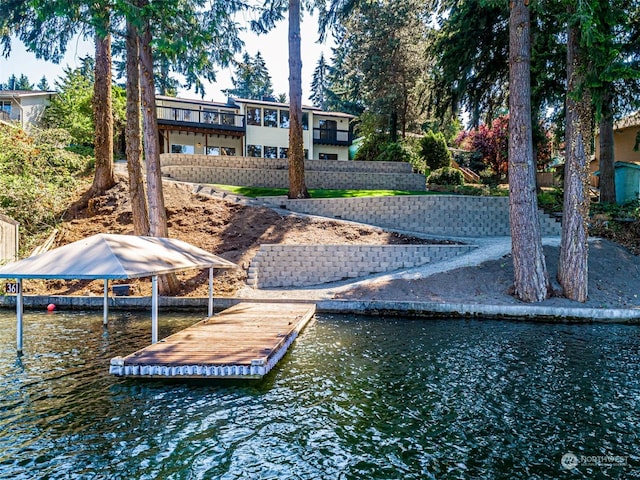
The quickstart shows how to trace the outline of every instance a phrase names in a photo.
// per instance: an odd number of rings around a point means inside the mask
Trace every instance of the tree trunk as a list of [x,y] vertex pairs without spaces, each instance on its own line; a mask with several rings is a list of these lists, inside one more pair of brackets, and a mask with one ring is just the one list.
[[599,124],[599,130],[600,134],[599,141],[599,149],[600,159],[599,163],[600,177],[599,185],[600,191],[600,202],[615,204],[616,200],[614,157],[614,125],[613,116],[611,110],[611,97],[608,91],[604,94],[602,109],[602,115]]
[[568,32],[567,53],[567,78],[566,123],[565,141],[566,145],[565,164],[564,197],[562,234],[558,272],[558,279],[567,298],[581,302],[586,301],[588,296],[588,254],[587,227],[589,208],[588,183],[589,174],[588,163],[588,155],[591,138],[591,106],[590,95],[584,90],[577,99],[575,93],[577,89],[584,86],[584,61],[580,49],[579,32],[577,27],[570,27]]
[[[153,73],[152,37],[150,23],[146,19],[142,34],[139,38],[140,78],[140,84],[143,119],[144,152],[146,163],[150,234],[157,237],[168,237],[168,227],[162,187],[162,179],[160,166],[157,115],[155,99],[155,85]],[[169,274],[159,277],[158,286],[160,295],[171,295],[178,291],[179,283],[175,274]],[[148,4],[148,0],[142,0],[139,4],[142,8]]]
[[[111,38],[108,34],[103,38],[96,34],[95,39],[95,47],[94,94],[93,107],[95,123],[95,145],[94,149],[95,159],[95,174],[89,196],[101,195],[115,185],[113,162],[113,131],[111,59]],[[108,32],[108,24],[105,28]]]
[[300,47],[301,42],[300,33],[300,0],[289,0],[289,88],[290,106],[289,153],[289,198],[310,198],[306,187],[304,167],[304,148],[302,122],[302,94],[301,73],[302,65]]
[[126,50],[126,70],[127,74],[126,93],[127,104],[126,110],[126,152],[130,194],[134,231],[134,235],[150,235],[149,220],[142,168],[141,147],[140,85],[139,62],[138,33],[136,27],[131,23],[127,21]]
[[514,273],[514,292],[516,297],[525,302],[535,302],[544,300],[548,295],[550,287],[542,245],[535,186],[535,164],[533,153],[530,92],[530,15],[526,0],[512,0],[510,16],[509,93],[509,164],[510,216]]

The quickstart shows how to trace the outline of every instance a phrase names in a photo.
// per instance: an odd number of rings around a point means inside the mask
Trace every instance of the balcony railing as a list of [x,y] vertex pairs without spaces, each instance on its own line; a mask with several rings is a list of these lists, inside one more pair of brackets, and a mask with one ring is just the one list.
[[348,130],[343,130],[320,128],[313,128],[313,143],[316,144],[347,146],[351,145],[352,141],[352,133]]
[[172,107],[158,106],[157,111],[158,122],[159,124],[180,126],[179,125],[212,129],[236,131],[245,131],[245,125],[244,115],[221,111],[213,111],[190,109]]

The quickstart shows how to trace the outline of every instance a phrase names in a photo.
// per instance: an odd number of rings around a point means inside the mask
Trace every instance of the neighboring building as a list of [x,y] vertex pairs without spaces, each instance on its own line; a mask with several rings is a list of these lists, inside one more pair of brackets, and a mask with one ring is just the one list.
[[[640,110],[626,117],[615,123],[614,128],[614,157],[615,161],[640,164],[640,148],[634,150],[640,134]],[[595,164],[593,164],[592,171],[599,169],[599,159],[600,155],[599,148],[599,134],[596,132],[594,153],[595,155]]]
[[[640,110],[616,122],[614,126],[614,150],[616,193],[616,203],[622,203],[638,198],[638,186],[637,178],[639,174],[640,162]],[[591,185],[598,185],[598,174],[600,165],[599,132],[596,132],[594,144],[594,156],[590,166],[592,176]]]
[[[276,102],[241,99],[231,99],[226,103],[209,102],[162,96],[157,96],[158,123],[160,132],[161,149],[162,153],[177,153],[238,156],[269,158],[288,158],[289,114],[288,105]],[[325,160],[348,160],[352,136],[350,125],[352,115],[335,112],[324,112],[313,107],[303,106],[303,135],[305,158]]]
[[57,93],[50,91],[31,91],[9,90],[0,90],[0,121],[19,124],[24,130],[28,130],[33,126],[38,124],[46,107],[49,103],[51,99]]

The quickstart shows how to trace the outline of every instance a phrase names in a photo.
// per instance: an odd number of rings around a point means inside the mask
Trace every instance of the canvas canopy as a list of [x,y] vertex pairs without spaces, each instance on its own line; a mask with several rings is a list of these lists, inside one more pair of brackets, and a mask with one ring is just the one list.
[[48,252],[0,267],[0,278],[65,279],[129,279],[159,275],[191,269],[218,268],[237,268],[235,264],[199,248],[177,239],[109,234],[98,234],[55,249]]
[[213,268],[226,269],[237,268],[236,264],[185,242],[176,239],[112,234],[99,234],[58,248],[42,254],[31,257],[0,267],[0,278],[18,279],[19,283],[17,307],[18,323],[18,351],[22,351],[22,279],[104,279],[104,321],[107,322],[108,302],[108,280],[152,277],[152,341],[157,342],[157,309],[158,303],[157,276],[185,270],[209,268],[209,315],[213,315]]

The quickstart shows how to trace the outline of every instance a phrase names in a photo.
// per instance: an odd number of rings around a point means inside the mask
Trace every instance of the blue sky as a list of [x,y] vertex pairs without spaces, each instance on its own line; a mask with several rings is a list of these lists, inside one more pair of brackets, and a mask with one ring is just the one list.
[[[69,44],[66,55],[59,65],[36,59],[35,55],[27,51],[19,41],[14,41],[9,58],[0,57],[0,82],[5,83],[11,74],[26,74],[32,83],[37,84],[44,74],[52,88],[55,80],[61,75],[66,66],[76,67],[80,59],[86,55],[93,55],[93,42],[76,39]],[[260,36],[247,32],[243,36],[246,51],[251,55],[261,52],[271,75],[275,94],[288,93],[288,61],[287,22],[285,18],[270,34]],[[324,52],[325,58],[330,59],[332,43],[321,45],[317,44],[317,18],[307,15],[303,21],[301,28],[303,68],[302,76],[303,102],[309,103],[310,85],[314,69],[321,53]],[[223,101],[227,97],[220,91],[231,87],[231,71],[218,71],[216,85],[206,84],[205,100]],[[187,98],[200,98],[194,92],[181,90],[179,96]]]

